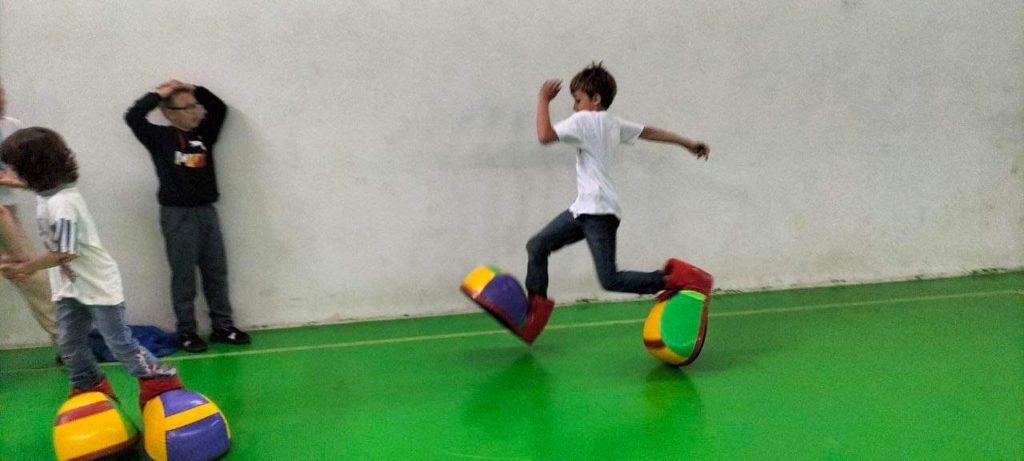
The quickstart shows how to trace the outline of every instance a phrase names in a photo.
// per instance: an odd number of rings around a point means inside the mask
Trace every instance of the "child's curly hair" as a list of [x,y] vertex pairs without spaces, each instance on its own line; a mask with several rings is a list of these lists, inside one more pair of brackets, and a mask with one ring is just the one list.
[[616,82],[613,76],[602,66],[602,62],[591,62],[593,63],[575,75],[571,81],[570,86],[570,92],[581,90],[592,98],[595,94],[601,95],[601,104],[606,110],[610,107],[615,97],[617,90]]
[[68,147],[61,136],[51,129],[40,127],[31,127],[16,131],[4,140],[0,147],[0,160],[13,168],[30,189],[38,192],[53,189],[64,184],[71,183],[78,179],[78,168],[74,154]]

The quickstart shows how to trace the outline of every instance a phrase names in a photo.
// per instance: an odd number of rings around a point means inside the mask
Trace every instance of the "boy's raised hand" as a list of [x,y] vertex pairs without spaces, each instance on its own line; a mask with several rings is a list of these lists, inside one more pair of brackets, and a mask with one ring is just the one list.
[[157,94],[161,96],[161,97],[165,97],[171,93],[175,88],[175,84],[176,80],[169,80],[158,85],[156,89]]
[[539,94],[539,98],[546,101],[550,101],[555,98],[560,91],[561,87],[561,80],[553,79],[551,80],[547,80],[543,83]]
[[174,87],[177,89],[179,88],[188,90],[189,91],[193,91],[195,90],[195,86],[193,84],[179,81],[177,80],[173,80],[176,86]]
[[686,148],[698,159],[703,159],[706,161],[708,160],[710,153],[710,149],[707,144],[701,142],[697,142]]
[[160,84],[157,88],[157,92],[161,97],[165,97],[174,91],[181,88],[186,89],[190,91],[194,90],[194,85],[182,82],[176,79],[172,79]]

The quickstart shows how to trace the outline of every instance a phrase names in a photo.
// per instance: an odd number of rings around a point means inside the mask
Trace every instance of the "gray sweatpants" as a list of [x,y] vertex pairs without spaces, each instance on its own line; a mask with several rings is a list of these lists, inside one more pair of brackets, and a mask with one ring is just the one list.
[[177,332],[182,333],[196,333],[195,305],[196,287],[195,270],[198,265],[201,276],[203,292],[208,305],[212,329],[225,330],[233,327],[232,310],[228,295],[227,263],[223,239],[216,210],[212,205],[193,207],[181,207],[161,206],[161,228],[165,241],[166,252],[172,273],[171,288],[173,308],[177,319]]

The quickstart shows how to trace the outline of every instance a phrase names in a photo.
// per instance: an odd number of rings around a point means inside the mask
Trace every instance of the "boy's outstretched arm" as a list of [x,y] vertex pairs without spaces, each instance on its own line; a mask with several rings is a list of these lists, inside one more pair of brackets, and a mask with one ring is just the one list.
[[541,144],[550,144],[558,141],[559,137],[555,131],[550,119],[549,105],[551,100],[557,95],[560,90],[561,80],[548,80],[543,83],[538,96],[537,107],[536,125],[538,140]]
[[644,128],[639,137],[646,140],[660,142],[675,144],[680,146],[686,149],[699,159],[703,158],[706,162],[710,154],[710,149],[705,143],[691,140],[670,131],[648,126]]
[[74,259],[76,255],[67,253],[47,252],[29,260],[21,262],[6,262],[0,263],[0,271],[7,279],[20,280],[26,278],[37,271],[61,265]]

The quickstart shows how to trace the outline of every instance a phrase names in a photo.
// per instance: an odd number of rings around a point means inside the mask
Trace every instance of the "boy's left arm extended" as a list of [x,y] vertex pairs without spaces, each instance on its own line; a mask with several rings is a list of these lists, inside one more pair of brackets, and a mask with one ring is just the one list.
[[687,138],[670,131],[649,126],[645,126],[639,137],[646,140],[651,141],[669,143],[678,145],[686,149],[699,159],[707,160],[710,154],[710,148],[703,142],[691,140]]
[[68,253],[61,253],[49,251],[36,257],[27,261],[19,262],[8,262],[0,263],[0,271],[7,279],[20,280],[25,279],[37,271],[51,268],[64,264],[74,259],[76,255]]

